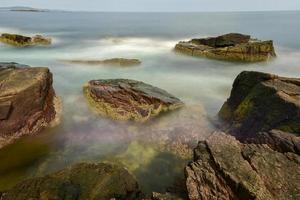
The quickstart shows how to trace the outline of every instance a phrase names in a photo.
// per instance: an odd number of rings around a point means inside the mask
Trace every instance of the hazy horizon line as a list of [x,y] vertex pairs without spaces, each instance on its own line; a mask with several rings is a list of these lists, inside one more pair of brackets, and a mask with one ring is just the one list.
[[202,10],[196,11],[179,11],[173,10],[175,11],[168,10],[164,10],[150,11],[146,11],[140,10],[142,11],[137,11],[131,10],[133,11],[127,10],[129,11],[119,10],[70,10],[51,8],[53,9],[35,7],[25,6],[7,6],[1,7],[0,5],[0,9],[7,8],[7,9],[14,8],[24,8],[40,10],[52,11],[71,12],[96,12],[115,13],[215,13],[234,12],[285,12],[292,11],[290,12],[300,11],[300,9],[285,9],[279,10],[281,9],[275,10],[267,10],[269,9],[261,10],[210,10],[206,11]]

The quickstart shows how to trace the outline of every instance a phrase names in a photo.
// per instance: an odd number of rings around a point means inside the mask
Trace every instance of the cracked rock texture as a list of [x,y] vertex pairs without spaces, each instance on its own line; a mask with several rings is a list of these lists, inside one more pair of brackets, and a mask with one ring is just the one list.
[[163,112],[176,109],[183,106],[183,103],[177,98],[163,90],[153,86],[138,81],[125,79],[108,79],[106,80],[93,80],[88,83],[84,88],[84,93],[88,101],[93,109],[98,113],[102,115],[110,117],[117,120],[132,120],[136,121],[143,122]]
[[280,77],[275,75],[258,72],[244,71],[238,75],[234,82],[230,97],[223,105],[219,113],[220,118],[225,121],[225,130],[232,134],[242,141],[247,141],[261,143],[268,143],[272,147],[282,152],[289,151],[299,153],[300,119],[300,79],[296,78],[290,78]]
[[3,193],[1,200],[46,200],[50,199],[61,200],[110,200],[108,199],[133,200],[140,199],[140,192],[138,184],[133,176],[125,169],[115,165],[101,163],[99,164],[95,164],[81,163],[44,177],[29,179],[18,184],[9,191]]
[[23,135],[38,133],[44,127],[52,125],[57,119],[57,115],[56,108],[58,100],[57,100],[52,84],[52,75],[48,68],[36,67],[38,68],[32,68],[14,63],[0,63],[0,148],[12,142],[16,139]]
[[221,132],[215,132],[205,141],[199,143],[197,147],[194,151],[194,161],[187,166],[185,170],[187,179],[186,183],[190,200],[210,200],[217,199],[232,200],[236,199],[279,200],[290,200],[299,199],[300,195],[300,158],[297,154],[291,153],[281,153],[273,150],[266,145],[247,144],[243,144],[238,141],[232,136],[227,135]]
[[217,37],[213,37],[197,39],[193,39],[189,41],[185,42],[180,42],[175,46],[175,50],[178,52],[189,55],[199,57],[205,57],[215,59],[233,61],[253,62],[270,60],[269,59],[276,56],[275,49],[274,51],[273,41],[263,41],[255,39],[251,39],[250,35],[245,35],[237,33],[231,33],[223,35]]

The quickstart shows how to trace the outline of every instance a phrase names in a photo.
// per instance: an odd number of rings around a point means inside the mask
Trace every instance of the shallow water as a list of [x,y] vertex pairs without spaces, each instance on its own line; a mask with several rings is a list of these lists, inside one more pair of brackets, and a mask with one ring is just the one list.
[[[253,70],[269,72],[285,76],[300,77],[300,41],[298,37],[300,33],[300,12],[260,12],[238,13],[86,13],[56,12],[42,13],[0,12],[0,32],[14,32],[24,34],[33,34],[40,33],[54,38],[54,44],[48,47],[40,47],[17,49],[0,44],[0,62],[12,61],[35,66],[48,66],[54,76],[54,88],[63,101],[63,112],[61,124],[55,128],[46,130],[36,136],[24,138],[0,151],[0,190],[8,189],[22,179],[43,175],[82,161],[113,162],[124,164],[137,178],[146,192],[154,191],[161,192],[172,186],[183,177],[183,167],[191,158],[191,149],[197,141],[208,136],[213,129],[209,119],[215,116],[223,103],[229,95],[232,83],[237,74],[244,70]],[[92,79],[103,79],[105,78],[129,78],[143,81],[166,90],[186,103],[186,107],[180,110],[165,114],[145,124],[118,122],[95,115],[88,106],[82,94],[82,85]],[[224,62],[179,55],[172,51],[176,42],[189,38],[223,34],[229,32],[238,32],[247,33],[262,39],[274,39],[278,58],[269,62],[248,64]],[[114,57],[138,58],[144,63],[140,66],[123,68],[108,66],[71,65],[58,61],[64,59],[104,59]]]

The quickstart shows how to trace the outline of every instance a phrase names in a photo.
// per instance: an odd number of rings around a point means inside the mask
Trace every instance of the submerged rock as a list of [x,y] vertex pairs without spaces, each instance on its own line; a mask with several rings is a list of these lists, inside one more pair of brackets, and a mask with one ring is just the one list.
[[[300,79],[280,77],[275,75],[258,72],[249,72],[245,71],[238,75],[234,82],[230,97],[223,105],[219,113],[220,118],[225,121],[225,128],[239,139],[243,141],[247,140],[252,142],[259,141],[263,141],[270,143],[274,148],[274,143],[278,144],[278,140],[282,140],[287,145],[291,144],[290,149],[295,149],[295,146],[300,146],[299,139],[293,137],[300,137]],[[269,132],[274,129],[281,130],[280,135]],[[290,141],[288,143],[284,141]]]
[[273,44],[273,41],[263,41],[255,39],[251,39],[250,35],[245,35],[237,33],[231,33],[223,35],[217,37],[213,37],[198,39],[193,39],[187,42],[180,42],[175,46],[175,50],[178,52],[189,55],[198,57],[205,57],[215,59],[234,61],[254,62],[259,61],[265,61],[271,58],[276,56]]
[[39,178],[35,178],[23,181],[10,190],[2,195],[2,200],[46,199],[50,199],[63,200],[67,199],[72,200],[98,200],[119,199],[134,200],[139,199],[140,193],[139,187],[137,182],[129,172],[123,168],[115,165],[101,163],[99,164],[93,164],[81,163],[52,174]]
[[50,45],[51,43],[51,38],[46,38],[40,35],[36,35],[32,37],[25,36],[16,34],[12,34],[4,33],[0,36],[0,42],[10,45],[20,47],[32,46],[37,45]]
[[141,63],[141,61],[137,59],[133,59],[119,58],[111,58],[113,59],[99,60],[64,60],[64,62],[66,62],[76,64],[80,64],[97,65],[109,65],[126,66],[133,66],[140,65]]
[[300,158],[297,154],[289,153],[285,154],[277,152],[264,145],[246,144],[242,144],[233,137],[219,132],[215,132],[205,141],[199,142],[198,146],[194,151],[194,162],[190,163],[186,168],[186,183],[190,200],[207,199],[224,199],[228,200],[233,199],[282,200],[291,200],[299,198],[300,188]]
[[0,148],[12,142],[16,139],[23,135],[38,133],[42,128],[53,125],[57,123],[58,117],[59,101],[55,94],[52,84],[52,75],[48,68],[44,68],[40,67],[32,68],[14,63],[0,63],[0,139]]
[[131,120],[143,122],[163,112],[176,109],[183,106],[183,103],[177,98],[163,90],[153,86],[138,81],[125,79],[108,79],[106,80],[91,80],[88,84],[84,86],[84,93],[88,101],[91,105],[95,111],[103,115],[108,116],[114,119],[119,120]]

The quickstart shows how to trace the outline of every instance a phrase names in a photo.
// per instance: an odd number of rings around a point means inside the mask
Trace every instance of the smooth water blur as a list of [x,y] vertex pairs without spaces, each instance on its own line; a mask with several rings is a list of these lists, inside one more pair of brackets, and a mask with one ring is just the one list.
[[[162,192],[177,183],[183,176],[183,167],[191,158],[191,149],[197,141],[208,136],[213,129],[208,119],[215,116],[223,103],[229,95],[232,83],[237,74],[244,70],[253,70],[269,72],[285,76],[300,77],[300,39],[300,12],[256,12],[234,13],[97,13],[51,12],[34,13],[26,12],[0,12],[0,32],[8,32],[24,34],[43,34],[53,38],[53,45],[46,47],[37,47],[18,49],[0,44],[0,62],[12,61],[35,66],[48,66],[54,75],[54,85],[57,95],[61,97],[63,102],[63,112],[61,124],[53,129],[48,129],[36,136],[24,138],[0,151],[0,190],[8,188],[25,178],[43,175],[82,161],[101,162],[113,162],[122,164],[130,170],[137,178],[146,192],[155,191]],[[82,85],[92,79],[103,79],[106,78],[129,78],[143,81],[164,89],[185,101],[186,107],[180,110],[165,114],[145,124],[118,122],[95,115],[88,106],[82,94]],[[202,37],[222,34],[229,32],[238,32],[250,34],[261,39],[274,39],[278,57],[271,62],[249,64],[233,63],[179,55],[171,50],[178,41],[195,37]],[[113,57],[139,58],[144,63],[140,66],[124,68],[107,66],[69,65],[59,61],[65,59],[104,59]]]

